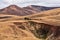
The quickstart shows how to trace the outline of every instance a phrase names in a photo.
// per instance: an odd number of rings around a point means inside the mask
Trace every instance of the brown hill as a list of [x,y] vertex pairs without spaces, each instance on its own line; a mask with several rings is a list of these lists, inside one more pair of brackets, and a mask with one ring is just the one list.
[[30,9],[28,10],[33,10],[37,12],[45,11],[57,8],[60,8],[60,7],[49,7],[41,6],[35,5],[31,5],[23,8],[27,10]]
[[25,7],[22,8],[15,5],[11,5],[5,8],[1,9],[0,10],[0,15],[2,12],[2,14],[15,15],[23,16],[33,14],[39,13],[43,11],[52,10],[50,9],[60,8],[58,7],[48,7],[40,6],[32,5]]
[[[48,38],[45,40],[60,40],[60,17],[59,19],[60,15],[60,8],[56,8],[58,9],[55,9],[47,11],[42,12],[38,14],[31,15],[27,16],[25,16],[25,20],[30,20],[28,21],[32,24],[30,25],[34,25],[35,29],[36,28],[39,28],[35,30],[37,30],[37,33],[38,37],[44,37],[44,36]],[[36,35],[36,34],[35,33],[35,35]],[[46,34],[47,34],[47,35],[46,36]]]
[[27,24],[27,21],[23,20],[21,20],[19,16],[9,15],[0,15],[0,40],[40,40],[34,36],[33,33],[31,33],[28,29],[27,31],[28,28],[24,26],[26,26],[28,25],[25,25],[25,21]]
[[[55,9],[47,11],[41,12],[41,13],[28,16],[23,16],[9,15],[5,15],[1,14],[0,17],[1,18],[0,21],[0,28],[1,26],[0,31],[1,35],[0,33],[1,36],[0,37],[1,40],[5,40],[6,38],[6,40],[10,39],[11,40],[16,40],[14,39],[18,40],[39,40],[43,39],[50,40],[60,40],[60,17],[59,19],[60,15],[60,8],[56,9]],[[44,16],[41,16],[42,15]],[[8,34],[10,35],[7,35]],[[38,39],[38,38],[39,38],[40,39]]]
[[15,5],[11,5],[5,8],[0,10],[0,13],[13,15],[27,15],[29,13],[27,13],[21,8]]
[[26,8],[21,8],[15,5],[11,5],[5,8],[0,10],[0,15],[1,13],[4,14],[14,15],[25,16],[23,15],[28,15],[36,13],[37,10],[35,11],[34,12],[35,8],[34,10],[31,8],[29,8],[33,10],[29,10],[30,9],[26,10],[24,9]]
[[60,14],[60,8],[55,8],[57,9],[54,9],[46,11],[41,12],[37,14],[30,15],[25,16],[28,17],[29,16],[30,18],[41,17],[49,16],[58,15]]
[[[59,19],[60,15],[60,8],[56,9],[55,9],[47,11],[42,12],[38,14],[31,15],[25,16],[20,16],[12,15],[0,14],[0,40],[9,40],[7,39],[12,40],[39,40],[43,39],[50,40],[60,40],[60,17]],[[14,10],[15,10],[15,9],[14,8]]]

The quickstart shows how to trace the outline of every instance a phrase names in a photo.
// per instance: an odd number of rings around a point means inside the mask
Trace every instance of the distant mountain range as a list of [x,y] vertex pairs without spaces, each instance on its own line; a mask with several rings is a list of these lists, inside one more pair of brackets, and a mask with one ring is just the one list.
[[25,7],[22,8],[17,6],[18,5],[11,5],[5,8],[1,9],[0,10],[0,15],[2,12],[2,14],[15,15],[23,16],[28,15],[39,13],[43,11],[52,10],[50,9],[60,8],[60,7],[46,7],[42,6],[32,5]]

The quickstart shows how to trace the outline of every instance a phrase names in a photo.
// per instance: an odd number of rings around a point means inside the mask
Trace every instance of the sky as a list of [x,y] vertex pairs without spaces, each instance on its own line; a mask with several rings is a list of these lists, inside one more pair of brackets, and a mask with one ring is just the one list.
[[60,7],[60,0],[0,0],[0,8],[4,8],[10,5],[17,5],[21,7],[24,7],[30,5],[38,5],[42,6],[55,7]]

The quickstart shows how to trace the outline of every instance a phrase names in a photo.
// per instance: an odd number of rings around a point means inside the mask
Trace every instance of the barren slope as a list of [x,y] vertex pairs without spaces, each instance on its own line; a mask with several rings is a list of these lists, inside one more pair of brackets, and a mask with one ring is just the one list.
[[[44,39],[49,40],[60,40],[60,17],[59,19],[60,15],[60,8],[52,10],[42,12],[38,14],[31,15],[27,16],[19,16],[11,15],[7,15],[1,14],[0,17],[0,40],[9,40],[7,39],[11,40],[39,40]],[[38,39],[38,38],[39,38],[40,39]],[[48,39],[46,39],[46,38],[47,38]],[[55,39],[53,39],[53,38],[54,38]]]
[[57,9],[54,9],[46,11],[41,12],[37,14],[29,15],[28,16],[32,17],[30,18],[40,17],[51,16],[55,15],[59,15],[60,13],[60,8],[55,8]]
[[[20,24],[26,22],[27,24],[27,21],[25,21],[21,20],[23,21],[19,20],[20,17],[12,15],[1,15],[0,18],[0,40],[39,40],[39,39],[35,37],[32,33],[25,29],[24,29],[23,25],[24,27],[25,25]],[[21,25],[21,29],[20,27]]]

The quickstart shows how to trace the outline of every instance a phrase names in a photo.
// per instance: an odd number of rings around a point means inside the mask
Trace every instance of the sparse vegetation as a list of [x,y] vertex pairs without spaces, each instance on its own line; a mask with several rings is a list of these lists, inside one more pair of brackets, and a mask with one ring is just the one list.
[[[8,19],[4,19],[7,18],[7,17],[2,16],[0,20],[0,40],[3,40],[6,39],[7,40],[9,39],[9,40],[15,40],[16,39],[16,40],[20,40],[21,39],[21,40],[24,39],[25,40],[26,39],[26,40],[40,40],[41,39],[44,40],[49,37],[49,35],[52,35],[50,34],[48,35],[48,33],[50,33],[50,32],[54,34],[53,38],[57,38],[56,40],[58,39],[58,37],[60,37],[60,30],[59,29],[60,29],[60,18],[59,17],[60,17],[60,14],[59,13],[60,11],[56,11],[55,9],[54,12],[50,10],[50,12],[48,11],[47,12],[42,12],[42,14],[36,14],[36,15],[32,15],[32,16],[25,16],[25,17],[21,17],[21,16],[13,16],[11,18],[8,18]],[[34,18],[36,18],[36,20],[33,20]],[[49,26],[49,25],[52,25],[52,26]],[[42,23],[44,23],[43,25]],[[44,25],[46,23],[46,25]],[[13,25],[12,27],[11,25]],[[58,15],[57,12],[58,12]],[[48,38],[51,39],[51,38]],[[52,13],[54,13],[52,14]],[[16,20],[16,19],[18,19]],[[41,28],[41,27],[43,27]],[[55,27],[57,27],[55,28]],[[37,38],[39,38],[37,39]],[[55,11],[56,11],[56,12]],[[50,14],[51,13],[51,14]],[[56,14],[55,13],[56,13]],[[11,16],[11,15],[10,16]],[[21,18],[21,19],[20,18]],[[41,20],[42,19],[42,20]],[[48,25],[49,24],[49,25]],[[48,25],[48,26],[47,26]],[[54,25],[54,26],[53,26]],[[59,26],[59,27],[58,26]],[[50,29],[49,28],[50,28]],[[48,29],[49,29],[49,30]],[[53,39],[52,40],[53,40]],[[55,40],[55,39],[54,39]]]
[[30,18],[26,17],[23,19],[28,20],[32,20]]

